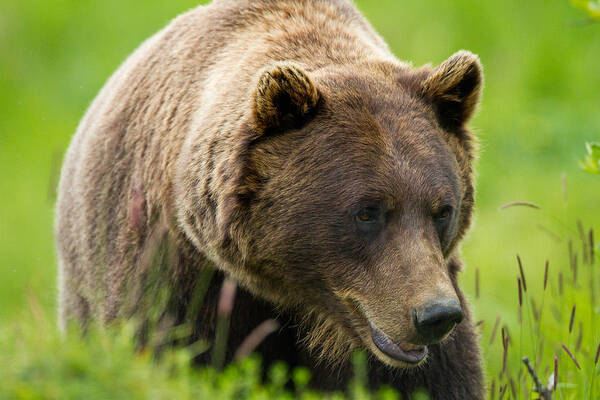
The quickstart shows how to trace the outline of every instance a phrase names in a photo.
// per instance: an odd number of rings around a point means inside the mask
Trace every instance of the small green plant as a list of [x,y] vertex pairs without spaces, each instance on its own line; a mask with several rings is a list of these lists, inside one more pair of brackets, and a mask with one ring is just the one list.
[[584,160],[579,162],[580,165],[586,172],[594,174],[600,174],[600,142],[587,142],[586,147],[587,153]]
[[[345,399],[341,394],[321,394],[305,388],[309,378],[308,371],[301,369],[289,372],[287,366],[275,363],[269,371],[267,382],[262,381],[261,362],[257,357],[251,356],[220,369],[210,366],[199,368],[193,366],[192,360],[195,352],[193,348],[170,348],[163,351],[158,358],[152,351],[137,348],[135,339],[136,325],[130,322],[110,327],[89,326],[85,336],[73,326],[63,335],[44,315],[40,321],[37,317],[19,324],[0,327],[0,399],[44,400],[83,399],[156,399],[175,400],[210,399],[283,399],[290,400],[296,398],[309,400],[330,399]],[[298,386],[295,395],[286,386],[291,377]]]
[[42,311],[34,294],[29,294],[30,309],[21,322],[0,327],[0,399],[23,400],[115,399],[132,400],[156,399],[181,400],[206,399],[233,400],[245,399],[304,400],[400,400],[400,395],[386,386],[373,394],[367,388],[367,362],[365,353],[358,353],[353,359],[356,376],[348,393],[320,393],[308,388],[311,375],[309,370],[301,367],[292,370],[284,363],[276,362],[268,370],[264,381],[261,360],[253,354],[228,365],[195,366],[192,361],[199,351],[211,351],[203,344],[200,349],[196,343],[183,347],[165,347],[158,356],[150,346],[140,347],[135,337],[140,325],[132,320],[104,327],[93,324],[88,327],[84,336],[77,326],[71,326],[64,332],[60,332],[52,320]]
[[596,0],[571,0],[571,2],[575,7],[580,9],[586,12],[591,19],[600,20],[600,1]]

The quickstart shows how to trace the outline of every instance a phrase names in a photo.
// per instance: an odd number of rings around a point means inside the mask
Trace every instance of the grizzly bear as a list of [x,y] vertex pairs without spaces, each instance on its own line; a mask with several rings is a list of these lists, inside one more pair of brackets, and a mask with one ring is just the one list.
[[[434,399],[482,399],[484,388],[478,338],[466,301],[458,285],[458,245],[470,223],[474,199],[473,179],[474,137],[466,126],[479,102],[483,72],[477,55],[460,50],[438,66],[416,68],[395,58],[376,32],[348,0],[217,0],[180,16],[136,50],[106,84],[85,115],[66,154],[60,182],[56,224],[59,270],[61,326],[70,321],[108,323],[121,318],[149,318],[148,303],[166,298],[157,324],[147,324],[147,331],[162,324],[191,326],[190,340],[214,339],[220,288],[225,277],[239,284],[228,331],[226,361],[231,360],[236,349],[254,328],[266,319],[276,319],[281,326],[256,348],[267,365],[276,360],[312,369],[312,386],[326,390],[344,389],[353,373],[348,354],[357,348],[368,351],[369,384],[374,388],[387,383],[408,398],[421,387]],[[200,363],[210,361],[207,355],[198,356]]]

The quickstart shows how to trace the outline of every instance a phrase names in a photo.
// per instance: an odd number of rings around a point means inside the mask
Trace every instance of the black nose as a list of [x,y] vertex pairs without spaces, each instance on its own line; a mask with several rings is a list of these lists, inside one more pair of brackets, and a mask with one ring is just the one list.
[[463,313],[460,304],[456,298],[448,298],[446,299],[440,299],[430,302],[420,309],[416,310],[414,316],[414,323],[417,333],[421,336],[421,340],[426,344],[436,343],[444,337],[447,333],[451,331],[454,326],[462,321],[463,317]]

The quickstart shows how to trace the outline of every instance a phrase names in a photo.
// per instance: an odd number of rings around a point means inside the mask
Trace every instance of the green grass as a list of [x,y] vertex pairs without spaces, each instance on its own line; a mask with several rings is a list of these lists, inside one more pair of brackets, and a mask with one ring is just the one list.
[[[3,367],[0,383],[0,399],[39,399],[43,400],[90,399],[130,400],[135,399],[218,399],[222,400],[255,399],[288,400],[292,399],[315,400],[321,399],[342,400],[348,398],[356,400],[376,399],[381,400],[391,400],[399,398],[390,388],[383,388],[372,394],[368,393],[362,381],[354,379],[347,397],[341,393],[320,394],[306,388],[311,373],[303,367],[290,371],[284,363],[276,363],[268,370],[266,383],[262,379],[262,370],[260,360],[254,356],[246,358],[219,371],[212,367],[198,368],[191,367],[191,361],[194,355],[210,349],[205,345],[165,350],[157,359],[152,351],[136,349],[134,338],[137,325],[131,322],[107,328],[89,327],[84,339],[76,328],[70,329],[64,334],[58,332],[54,323],[46,318],[35,297],[29,293],[29,310],[23,322],[0,327],[0,363]],[[293,391],[285,387],[290,380],[296,386]],[[366,359],[358,356],[357,364],[364,365]]]
[[[479,54],[485,69],[486,83],[482,105],[473,125],[480,137],[476,223],[462,249],[466,268],[461,282],[471,297],[477,319],[484,320],[482,338],[489,381],[495,381],[496,392],[512,378],[519,398],[528,398],[521,392],[531,387],[531,381],[522,368],[521,355],[535,360],[537,352],[543,355],[535,365],[545,382],[553,369],[553,356],[559,357],[559,399],[592,398],[593,360],[600,337],[598,329],[598,302],[590,307],[589,268],[582,264],[577,219],[581,220],[586,229],[600,227],[600,179],[581,170],[577,162],[584,159],[584,142],[600,140],[600,114],[598,108],[600,85],[600,24],[587,22],[587,14],[573,7],[568,1],[510,0],[499,2],[469,0],[439,1],[360,0],[356,3],[400,58],[417,64],[439,63],[461,47]],[[1,366],[14,363],[14,370],[0,371],[0,385],[24,383],[20,398],[52,398],[51,391],[89,389],[95,398],[119,398],[105,382],[114,383],[132,398],[169,398],[169,393],[177,393],[183,398],[195,396],[198,372],[173,367],[170,363],[155,365],[143,356],[131,356],[128,342],[119,347],[118,334],[92,336],[86,344],[71,337],[61,339],[54,327],[56,300],[56,264],[52,234],[54,188],[61,158],[81,116],[106,79],[138,44],[178,14],[198,4],[188,0],[156,1],[6,0],[0,3],[0,222],[0,302]],[[508,371],[501,375],[503,351],[499,331],[490,345],[491,330],[498,315],[509,330]],[[521,255],[528,289],[519,323],[516,254]],[[572,273],[566,246],[570,238],[579,254],[579,279],[573,287],[567,283]],[[94,362],[93,354],[102,355],[104,339],[120,355],[119,366]],[[534,322],[529,299],[545,304],[540,328]],[[536,203],[541,209],[514,207],[498,211],[500,205],[517,200]],[[47,322],[42,336],[38,321],[31,316],[30,298],[40,301],[36,313]],[[542,289],[545,260],[550,260],[550,283],[545,293]],[[582,368],[580,372],[561,347],[562,342],[573,351]],[[577,304],[573,332],[567,332],[572,305]],[[136,392],[140,385],[156,383],[157,392]],[[563,271],[565,286],[562,296],[557,293],[559,271]],[[480,271],[479,298],[475,296],[475,270]],[[73,356],[81,375],[68,369]],[[580,322],[583,329],[581,346],[576,350]],[[600,396],[599,377],[595,377],[595,397]],[[540,338],[544,338],[543,350],[535,350]],[[595,282],[600,281],[596,262]],[[509,388],[503,398],[514,396]],[[87,376],[99,367],[98,375]]]

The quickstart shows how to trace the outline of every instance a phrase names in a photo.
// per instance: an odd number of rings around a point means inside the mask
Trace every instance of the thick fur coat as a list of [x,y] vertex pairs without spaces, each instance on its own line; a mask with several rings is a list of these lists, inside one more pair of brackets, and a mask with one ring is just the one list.
[[[371,385],[389,384],[408,396],[417,388],[424,388],[436,399],[482,399],[484,388],[477,334],[458,283],[457,245],[469,226],[473,203],[473,138],[466,125],[479,99],[483,73],[477,56],[461,50],[439,66],[416,68],[398,60],[348,0],[217,0],[180,16],[146,42],[111,77],[83,118],[67,152],[60,182],[56,226],[60,271],[60,322],[94,320],[106,323],[122,317],[148,318],[148,297],[162,292],[167,300],[159,318],[164,325],[191,324],[193,340],[214,337],[219,289],[225,275],[240,285],[231,320],[227,358],[231,357],[244,338],[265,319],[276,318],[282,326],[257,348],[266,363],[278,359],[312,368],[314,386],[325,389],[343,389],[352,375],[348,355],[355,348],[368,349]],[[417,326],[424,304],[439,298],[456,299],[463,313],[434,340]],[[390,356],[375,339],[378,334],[403,348],[401,356]]]

